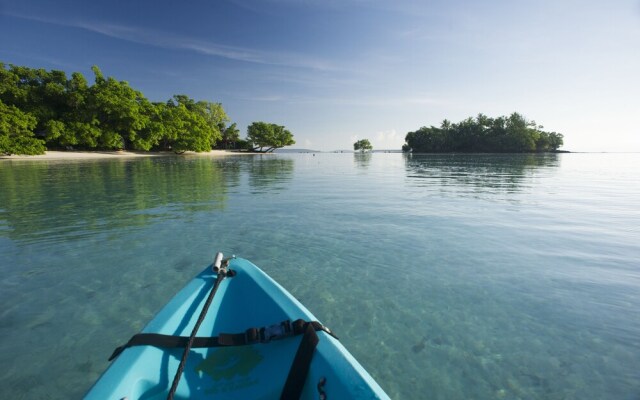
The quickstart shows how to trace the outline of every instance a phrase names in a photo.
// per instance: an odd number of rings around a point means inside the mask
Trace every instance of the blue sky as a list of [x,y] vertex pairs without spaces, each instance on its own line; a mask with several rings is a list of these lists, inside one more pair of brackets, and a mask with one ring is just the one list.
[[553,0],[526,1],[312,0],[148,1],[0,0],[0,62],[83,73],[92,82],[91,65],[98,65],[106,75],[127,81],[153,101],[163,101],[175,94],[186,94],[196,99],[220,102],[244,133],[247,125],[259,120],[286,125],[296,137],[296,147],[323,150],[350,149],[356,139],[369,138],[375,149],[400,149],[406,133],[425,125],[438,125],[445,118],[455,122],[481,112],[493,117],[517,111],[566,137],[564,149],[579,151],[640,151],[640,4],[637,0],[595,1]]

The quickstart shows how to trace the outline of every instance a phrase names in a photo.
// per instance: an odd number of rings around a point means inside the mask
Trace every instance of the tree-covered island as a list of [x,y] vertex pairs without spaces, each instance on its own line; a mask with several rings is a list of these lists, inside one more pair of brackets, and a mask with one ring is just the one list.
[[267,135],[254,135],[250,130],[247,140],[241,140],[235,123],[228,126],[229,119],[220,102],[196,101],[185,95],[175,95],[166,102],[151,102],[139,91],[131,87],[128,82],[104,76],[97,66],[91,67],[96,78],[91,86],[80,72],[74,72],[69,79],[64,71],[37,69],[0,63],[0,154],[41,154],[48,149],[167,151],[179,153],[187,151],[204,152],[214,148],[256,150],[265,147],[270,150],[295,143],[292,134],[282,126],[262,123],[272,128]]
[[355,151],[357,151],[364,152],[373,150],[373,147],[368,139],[362,139],[357,141],[353,144],[354,150]]
[[452,123],[445,119],[439,127],[423,127],[413,132],[407,133],[403,147],[403,151],[408,152],[440,153],[449,152],[477,152],[496,153],[553,152],[563,145],[563,135],[555,132],[547,132],[542,130],[543,126],[537,125],[535,121],[529,121],[519,114],[514,112],[508,117],[504,116],[492,118],[480,113],[476,118],[468,118],[458,123]]

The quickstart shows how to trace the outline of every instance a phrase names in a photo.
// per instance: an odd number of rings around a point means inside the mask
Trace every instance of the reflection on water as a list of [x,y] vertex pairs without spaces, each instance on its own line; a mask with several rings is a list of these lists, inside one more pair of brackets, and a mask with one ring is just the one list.
[[59,241],[91,235],[98,231],[106,231],[145,226],[154,221],[179,218],[187,214],[202,211],[222,211],[226,205],[228,188],[239,186],[241,173],[246,170],[250,187],[257,190],[282,190],[291,178],[294,167],[294,160],[247,157],[230,157],[226,159],[214,159],[207,157],[162,157],[124,160],[95,160],[79,162],[4,162],[0,167],[0,235],[5,234],[16,241]]
[[220,158],[188,157],[60,163],[0,163],[0,366],[0,399],[80,398],[105,368],[112,349],[139,331],[184,283],[208,263],[216,250],[252,259],[340,335],[341,341],[394,399],[636,399],[640,391],[640,302],[638,184],[639,155],[408,155],[375,153],[362,155],[340,154],[245,156]]
[[128,227],[143,226],[156,219],[174,218],[182,212],[224,208],[226,181],[231,178],[214,162],[204,159],[195,159],[188,162],[181,162],[172,157],[129,160],[77,162],[69,163],[43,162],[3,164],[0,170],[0,179],[3,189],[0,193],[0,203],[3,209],[0,213],[0,218],[6,220],[9,237],[18,240],[64,240],[89,234],[97,230],[108,230]]
[[355,152],[353,155],[354,162],[356,166],[362,168],[366,168],[370,166],[372,157],[372,153],[368,152]]
[[247,167],[249,175],[249,184],[252,188],[254,193],[259,193],[267,191],[274,192],[280,191],[286,188],[293,175],[294,169],[294,160],[286,158],[273,158],[269,155],[261,157],[250,157],[247,161]]
[[406,169],[410,184],[427,187],[436,187],[443,191],[453,187],[457,191],[462,187],[466,187],[470,191],[485,191],[494,192],[499,191],[514,192],[531,183],[527,180],[540,169],[555,169],[560,167],[560,160],[557,154],[413,154],[409,153],[404,155]]

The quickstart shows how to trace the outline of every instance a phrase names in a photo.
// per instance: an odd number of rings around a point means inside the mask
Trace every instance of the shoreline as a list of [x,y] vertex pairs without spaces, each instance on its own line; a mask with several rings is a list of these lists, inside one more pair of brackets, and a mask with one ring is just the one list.
[[212,150],[208,152],[186,152],[182,154],[176,154],[172,152],[145,152],[123,151],[97,151],[93,152],[85,151],[47,151],[41,155],[0,155],[0,160],[30,161],[51,160],[80,160],[103,159],[122,159],[129,158],[187,156],[212,156],[216,157],[221,156],[249,155],[262,154],[264,153],[240,152],[225,150]]

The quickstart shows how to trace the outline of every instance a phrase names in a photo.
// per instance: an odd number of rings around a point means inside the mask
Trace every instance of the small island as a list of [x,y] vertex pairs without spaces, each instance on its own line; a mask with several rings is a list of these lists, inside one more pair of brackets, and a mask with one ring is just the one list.
[[439,127],[423,127],[413,132],[407,133],[402,150],[406,152],[427,153],[449,153],[453,152],[474,153],[516,153],[557,152],[559,147],[563,146],[563,135],[555,132],[547,132],[542,130],[544,127],[526,119],[521,115],[515,112],[508,116],[501,116],[493,119],[481,113],[475,118],[470,117],[457,123],[452,123],[445,119]]
[[364,152],[373,150],[373,148],[369,140],[367,139],[357,140],[354,144],[353,143],[354,151],[358,152],[356,151]]

